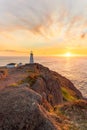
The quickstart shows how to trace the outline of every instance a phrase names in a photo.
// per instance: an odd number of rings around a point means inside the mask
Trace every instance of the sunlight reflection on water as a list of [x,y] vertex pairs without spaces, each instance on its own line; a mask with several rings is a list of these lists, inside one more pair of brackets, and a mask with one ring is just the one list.
[[[86,97],[87,97],[87,58],[85,57],[73,57],[69,58],[63,57],[35,57],[35,62],[37,62],[44,65],[57,72],[71,80],[80,91],[81,89],[82,94]],[[21,62],[24,63],[29,62],[29,57],[0,57],[0,66],[5,65],[8,63],[14,62],[17,63]]]
[[46,58],[42,59],[45,61],[41,62],[41,63],[45,65],[46,66],[47,66],[51,69],[58,72],[59,73],[71,80],[78,89],[81,90],[81,91],[83,95],[83,96],[87,97],[87,60],[86,56],[85,58],[79,57],[80,58],[76,57],[78,58],[75,57],[71,58],[67,58],[63,57],[65,58],[61,57],[63,58],[57,57],[52,57],[54,58],[50,58],[46,59],[48,58],[44,59]]

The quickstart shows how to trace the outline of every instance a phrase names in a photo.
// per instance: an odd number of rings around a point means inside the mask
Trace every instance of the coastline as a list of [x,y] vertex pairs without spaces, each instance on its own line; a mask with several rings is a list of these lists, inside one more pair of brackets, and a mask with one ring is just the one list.
[[[86,124],[87,118],[86,114],[87,108],[87,102],[83,97],[80,91],[75,87],[71,81],[54,71],[53,71],[46,67],[40,64],[36,63],[32,64],[26,64],[19,67],[16,67],[11,69],[7,69],[7,73],[6,71],[4,72],[5,76],[0,81],[1,85],[5,87],[0,88],[0,114],[1,118],[0,125],[0,129],[3,130],[3,126],[6,130],[14,130],[12,129],[19,130],[17,129],[25,130],[23,129],[30,130],[36,130],[36,129],[40,130],[44,129],[45,130],[72,130],[70,129],[75,130],[76,127],[76,130],[82,130],[82,129],[86,130],[87,122]],[[79,118],[81,120],[76,120]]]
[[70,129],[75,130],[76,127],[76,130],[82,130],[82,129],[86,130],[87,126],[87,122],[86,124],[87,118],[86,112],[87,110],[87,102],[83,97],[80,91],[75,87],[71,81],[54,71],[53,71],[46,67],[40,64],[35,63],[33,64],[28,64],[8,70],[8,72],[0,81],[1,85],[4,86],[0,91],[0,114],[1,118],[0,125],[0,129],[3,130],[3,126],[6,130],[14,130],[12,129],[19,130],[17,129],[25,130],[23,129],[30,130],[36,130],[36,129],[40,130],[44,129],[45,130],[72,130]]
[[[57,57],[35,57],[35,62],[43,64],[45,66],[46,66],[52,70],[53,70],[59,73],[72,81],[75,86],[81,91],[85,98],[87,98],[87,72],[85,71],[87,67],[86,68],[87,64],[87,60],[84,58],[79,58],[79,59],[75,57],[71,58],[59,57],[61,58]],[[1,63],[3,63],[3,60],[5,65],[6,65],[10,63],[17,63],[17,64],[21,62],[21,63],[26,64],[27,62],[28,60],[29,62],[29,57],[25,56],[27,57],[10,57],[10,59],[8,58],[7,60],[7,56],[4,60],[2,57],[2,60],[0,60]],[[1,69],[3,66],[0,67]],[[84,68],[83,66],[84,63]]]

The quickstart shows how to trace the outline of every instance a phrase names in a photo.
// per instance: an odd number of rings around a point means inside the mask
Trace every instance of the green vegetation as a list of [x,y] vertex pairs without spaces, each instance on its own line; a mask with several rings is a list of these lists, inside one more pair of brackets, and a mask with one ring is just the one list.
[[34,84],[39,76],[40,75],[38,75],[34,73],[33,75],[33,73],[31,74],[27,77],[19,82],[18,84],[29,83],[31,87],[33,84]]
[[61,117],[59,118],[63,120],[63,124],[65,124],[66,126],[65,121],[66,120],[67,121],[66,124],[67,122],[70,126],[66,129],[63,130],[87,130],[87,117],[86,113],[87,109],[87,102],[83,100],[79,100],[69,103],[65,103],[61,105],[55,106],[54,109],[54,113],[58,115],[57,116]]
[[54,111],[53,111],[62,122],[62,127],[60,122],[59,121],[62,130],[87,130],[87,117],[86,113],[87,109],[87,104],[86,106],[87,102],[85,101],[78,100],[76,101],[71,103],[67,103],[60,105],[54,107]]
[[17,87],[19,85],[16,83],[14,83],[9,86],[10,87]]
[[27,69],[26,72],[30,73],[34,73],[34,71],[29,69]]
[[73,121],[70,120],[68,116],[67,117],[63,111],[61,111],[61,107],[64,105],[59,105],[54,107],[54,112],[59,119],[59,120],[56,121],[59,123],[59,124],[62,130],[79,130],[77,126],[75,125]]
[[73,95],[72,94],[69,90],[69,88],[67,91],[67,88],[63,87],[61,88],[64,101],[75,101],[76,99],[77,98]]

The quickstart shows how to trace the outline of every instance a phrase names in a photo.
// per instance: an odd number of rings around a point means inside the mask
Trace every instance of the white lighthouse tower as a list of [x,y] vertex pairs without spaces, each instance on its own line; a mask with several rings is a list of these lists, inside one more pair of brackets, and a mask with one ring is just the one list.
[[31,50],[30,57],[30,64],[33,64],[34,63],[33,52]]

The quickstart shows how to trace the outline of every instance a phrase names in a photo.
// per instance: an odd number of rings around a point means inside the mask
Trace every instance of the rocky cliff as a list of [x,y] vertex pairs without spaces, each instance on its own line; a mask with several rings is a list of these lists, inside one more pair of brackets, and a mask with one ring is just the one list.
[[[0,130],[79,130],[86,130],[87,126],[87,103],[83,98],[82,94],[80,92],[69,80],[55,72],[50,70],[47,68],[39,64],[35,64],[29,65],[31,64],[26,64],[26,65],[12,69],[10,69],[9,68],[7,77],[6,77],[0,81],[2,86],[0,90]],[[79,117],[82,122],[82,124],[76,121]],[[84,114],[79,115],[80,111],[82,113],[84,110]]]

